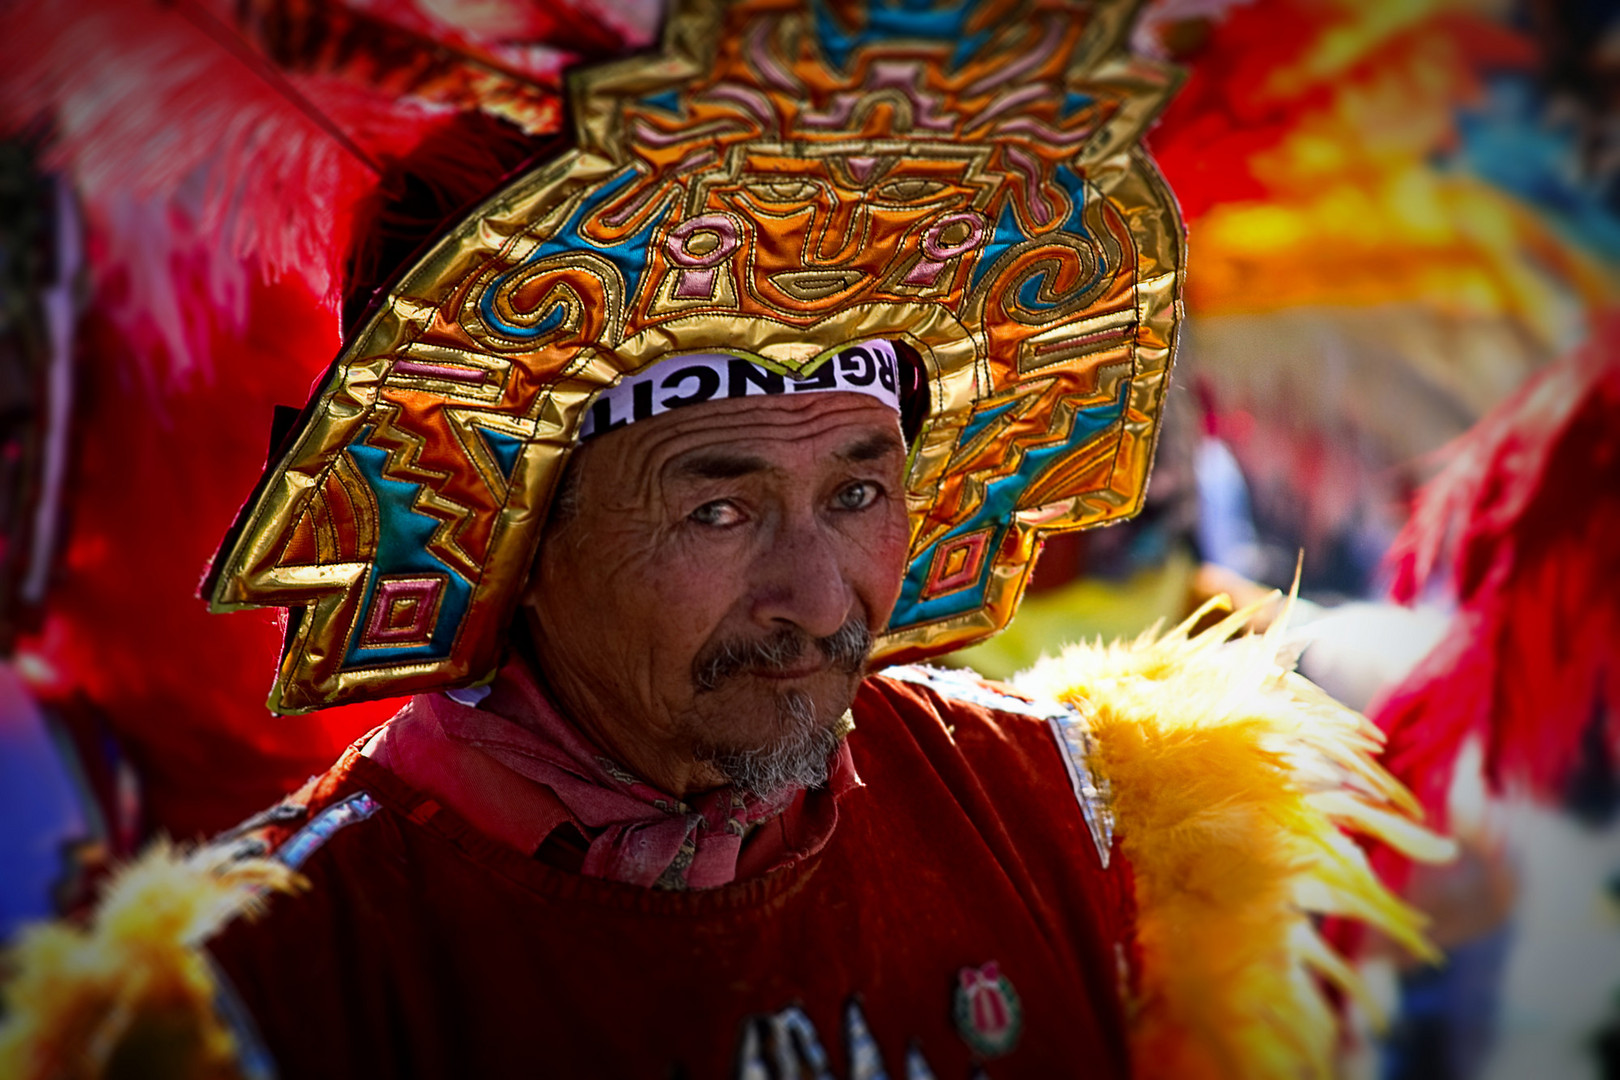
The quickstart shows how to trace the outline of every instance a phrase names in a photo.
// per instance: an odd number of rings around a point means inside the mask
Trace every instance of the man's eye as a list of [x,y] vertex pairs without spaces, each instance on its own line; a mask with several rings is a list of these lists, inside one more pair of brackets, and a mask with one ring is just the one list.
[[744,516],[741,510],[729,500],[716,500],[700,506],[689,514],[688,519],[700,525],[712,527],[724,527],[740,523]]
[[872,482],[863,481],[844,486],[835,496],[835,502],[840,510],[855,511],[866,509],[875,503],[882,493],[880,486]]

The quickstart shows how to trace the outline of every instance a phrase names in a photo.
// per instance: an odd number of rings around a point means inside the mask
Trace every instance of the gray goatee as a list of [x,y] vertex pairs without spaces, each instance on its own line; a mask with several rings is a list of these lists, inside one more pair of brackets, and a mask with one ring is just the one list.
[[[826,784],[830,759],[847,732],[847,725],[836,721],[829,726],[818,722],[816,703],[808,692],[790,689],[776,695],[777,724],[772,740],[760,747],[708,747],[700,754],[738,788],[764,798],[789,789],[809,789]],[[819,640],[791,627],[754,641],[726,641],[700,655],[694,663],[694,681],[700,691],[713,691],[732,676],[751,671],[785,671],[801,663],[807,649],[818,648],[833,669],[853,675],[861,673],[872,645],[872,635],[863,620],[851,619],[834,634]]]

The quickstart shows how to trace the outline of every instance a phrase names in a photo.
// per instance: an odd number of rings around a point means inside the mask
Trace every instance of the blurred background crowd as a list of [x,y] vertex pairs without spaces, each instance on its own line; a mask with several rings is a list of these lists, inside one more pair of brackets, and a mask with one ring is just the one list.
[[[1383,867],[1430,916],[1446,965],[1410,968],[1375,941],[1362,943],[1394,1021],[1345,1046],[1345,1075],[1396,1078],[1620,1077],[1620,321],[1620,25],[1617,0],[1154,0],[1144,6],[1135,45],[1184,65],[1188,79],[1148,140],[1188,222],[1187,317],[1147,509],[1130,524],[1049,539],[1013,628],[955,659],[1005,678],[1070,640],[1133,636],[1224,591],[1241,602],[1299,581],[1292,625],[1304,672],[1390,732],[1389,764],[1462,844],[1457,863],[1416,873],[1386,858]],[[563,70],[644,47],[657,36],[659,0],[586,0],[541,4],[463,0],[9,0],[0,13],[0,934],[83,903],[106,868],[158,833],[193,839],[226,828],[294,787],[398,707],[392,701],[272,718],[262,705],[281,634],[274,612],[209,617],[195,587],[266,455],[276,406],[300,406],[369,295],[355,287],[508,169],[555,144]],[[426,160],[439,186],[419,190]]]

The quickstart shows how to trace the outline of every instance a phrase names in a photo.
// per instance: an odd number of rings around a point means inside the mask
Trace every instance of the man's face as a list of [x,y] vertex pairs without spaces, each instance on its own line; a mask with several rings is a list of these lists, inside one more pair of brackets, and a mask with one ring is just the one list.
[[895,412],[863,395],[838,392],[789,397],[727,400],[681,409],[599,436],[575,455],[574,511],[555,520],[544,536],[529,596],[543,675],[566,714],[626,764],[676,796],[729,781],[756,787],[807,779],[775,758],[826,756],[837,721],[854,699],[871,634],[881,630],[899,593],[909,535],[901,475],[905,452]]

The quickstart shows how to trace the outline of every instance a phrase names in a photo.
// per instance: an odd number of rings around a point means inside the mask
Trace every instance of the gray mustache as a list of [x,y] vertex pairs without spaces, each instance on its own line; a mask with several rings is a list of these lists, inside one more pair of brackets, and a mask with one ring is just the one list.
[[700,691],[712,691],[728,678],[746,671],[780,672],[800,665],[810,649],[817,649],[833,669],[852,675],[861,673],[872,647],[873,636],[863,620],[857,618],[850,620],[831,636],[816,638],[794,627],[786,627],[763,638],[747,640],[737,639],[720,642],[694,660],[693,680]]

